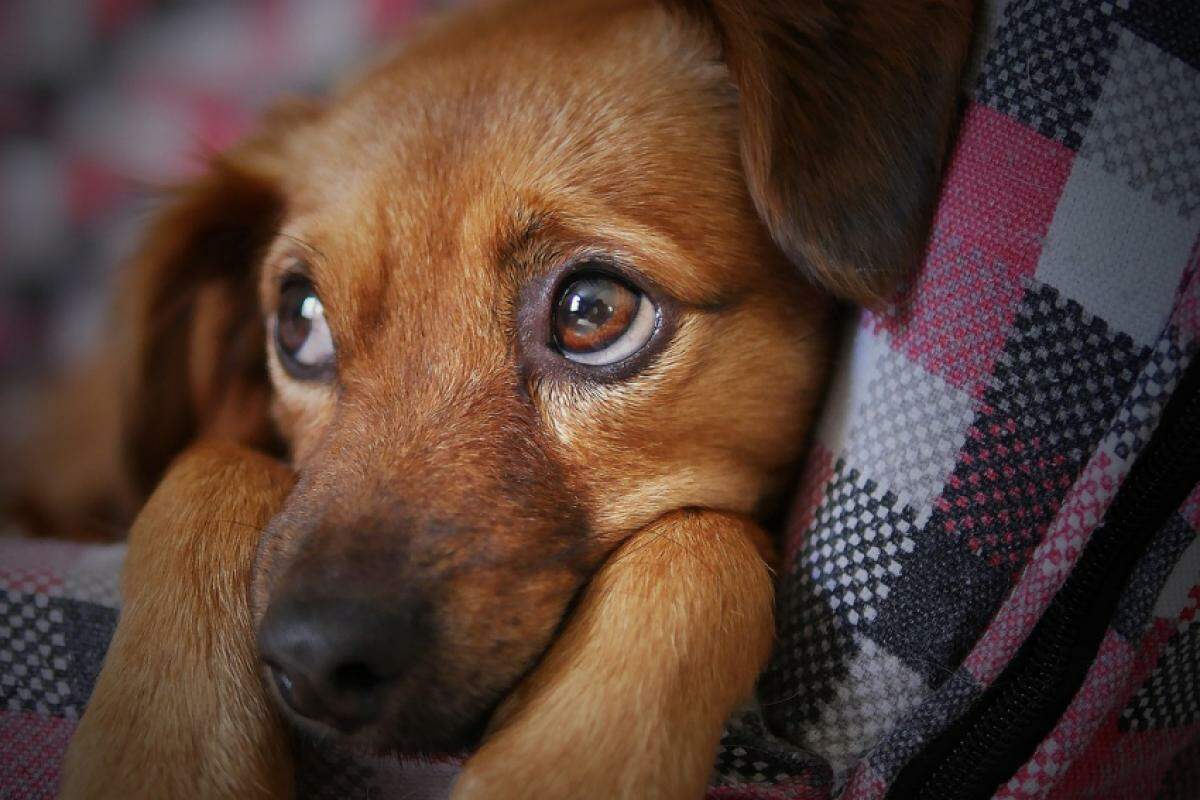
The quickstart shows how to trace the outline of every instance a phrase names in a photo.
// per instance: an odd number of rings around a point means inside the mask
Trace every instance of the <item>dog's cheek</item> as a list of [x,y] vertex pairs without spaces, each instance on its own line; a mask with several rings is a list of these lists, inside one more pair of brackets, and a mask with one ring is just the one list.
[[670,511],[691,506],[754,514],[765,497],[778,490],[799,456],[813,411],[823,391],[833,336],[830,304],[812,293],[780,291],[773,296],[765,292],[745,298],[735,310],[693,319],[682,326],[665,354],[644,373],[616,386],[546,386],[538,397],[544,425],[551,432],[557,455],[587,493],[594,539],[615,543]]
[[472,575],[456,583],[449,592],[442,616],[446,623],[442,629],[443,641],[438,644],[444,652],[461,654],[465,669],[462,678],[468,691],[482,690],[492,694],[506,690],[531,666],[549,643],[584,577],[580,572],[565,566],[532,571],[515,567],[503,570],[493,570],[484,575]]
[[307,463],[315,453],[323,435],[331,423],[335,412],[335,398],[331,387],[324,384],[301,384],[285,376],[272,352],[268,360],[268,369],[271,377],[272,391],[270,411],[274,423],[288,449],[293,466],[300,467]]
[[435,641],[407,677],[388,714],[387,738],[398,746],[458,748],[472,741],[482,733],[492,711],[537,663],[555,635],[580,581],[566,569],[530,575],[501,569],[461,574],[461,578],[443,581],[442,603],[438,603]]

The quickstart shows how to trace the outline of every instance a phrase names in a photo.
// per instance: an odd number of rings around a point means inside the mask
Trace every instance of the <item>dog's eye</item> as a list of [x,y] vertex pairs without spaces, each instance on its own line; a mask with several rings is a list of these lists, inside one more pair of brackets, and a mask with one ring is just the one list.
[[647,296],[622,281],[606,275],[592,273],[574,278],[565,285],[555,303],[553,329],[558,349],[567,359],[587,365],[598,366],[613,364],[635,353],[647,343],[654,332],[657,316],[654,305]]
[[294,277],[287,280],[282,287],[275,327],[275,340],[281,363],[293,377],[301,379],[315,379],[327,375],[334,361],[334,346],[322,303],[311,282],[303,278]]

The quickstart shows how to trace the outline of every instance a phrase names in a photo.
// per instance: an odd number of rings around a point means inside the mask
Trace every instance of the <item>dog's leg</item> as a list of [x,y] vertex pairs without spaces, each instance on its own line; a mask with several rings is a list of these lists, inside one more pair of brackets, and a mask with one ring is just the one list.
[[773,635],[773,588],[764,554],[770,551],[764,532],[743,517],[696,511],[672,513],[626,542],[594,577],[564,630],[535,671],[505,703],[483,746],[468,762],[454,788],[453,798],[701,798],[712,770],[722,724],[738,703],[749,695],[769,653]]
[[257,798],[288,796],[292,773],[286,735],[259,682],[248,597],[251,566],[261,530],[289,490],[292,476],[281,464],[231,445],[203,444],[188,451],[172,467],[133,525],[123,577],[124,603],[118,627],[93,695],[66,757],[61,797],[72,798]]

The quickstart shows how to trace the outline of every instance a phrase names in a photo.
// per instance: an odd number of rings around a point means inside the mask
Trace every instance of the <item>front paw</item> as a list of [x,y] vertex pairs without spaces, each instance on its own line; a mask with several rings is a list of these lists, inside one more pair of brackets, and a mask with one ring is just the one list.
[[458,800],[525,798],[658,798],[680,800],[702,797],[707,785],[722,727],[732,710],[749,695],[768,656],[773,636],[773,592],[770,572],[762,554],[769,550],[765,535],[748,519],[711,512],[680,512],[664,518],[625,542],[592,579],[564,630],[535,670],[503,705],[483,746],[466,764],[451,796]]
[[291,768],[285,734],[259,683],[247,597],[251,564],[260,531],[288,491],[292,478],[283,465],[228,444],[196,446],[175,463],[133,525],[123,578],[124,606],[95,690],[67,753],[60,796],[67,798],[272,798],[290,794]]

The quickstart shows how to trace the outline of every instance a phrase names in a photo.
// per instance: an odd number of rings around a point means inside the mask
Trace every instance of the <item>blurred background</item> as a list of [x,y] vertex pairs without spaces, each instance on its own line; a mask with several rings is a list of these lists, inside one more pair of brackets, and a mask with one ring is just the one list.
[[445,0],[257,0],[253,3],[212,0],[0,0],[0,421],[20,419],[11,413],[31,379],[84,354],[105,324],[113,272],[130,252],[158,189],[199,170],[207,154],[226,147],[251,126],[257,114],[283,93],[318,93],[420,14],[450,4]]

